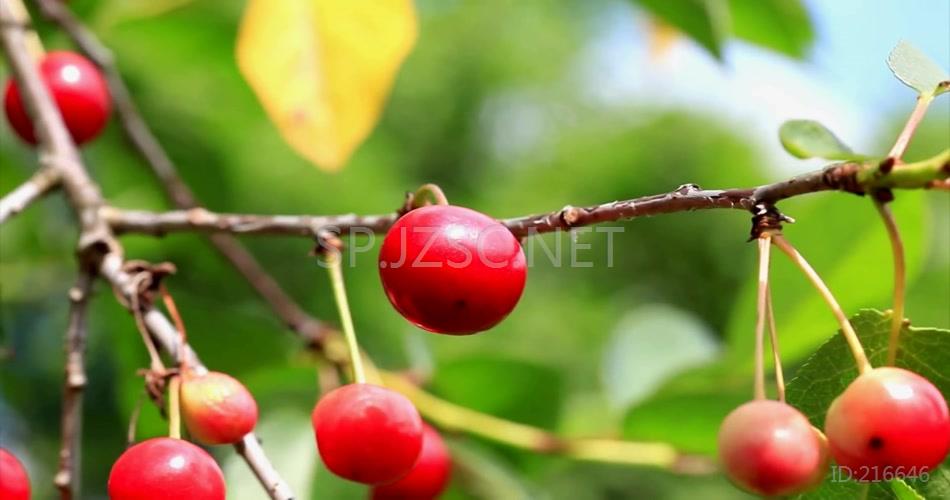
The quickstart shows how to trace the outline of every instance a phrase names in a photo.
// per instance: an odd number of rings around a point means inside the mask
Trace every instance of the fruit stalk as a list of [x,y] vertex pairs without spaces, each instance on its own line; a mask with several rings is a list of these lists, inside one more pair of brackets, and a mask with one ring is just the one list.
[[754,399],[766,399],[764,367],[764,331],[768,300],[769,264],[771,236],[768,232],[764,232],[758,239],[759,261],[757,297],[757,316],[755,328],[755,343],[754,354],[755,358],[754,385]]
[[169,423],[169,437],[176,439],[181,439],[181,427],[180,404],[179,400],[180,392],[180,376],[172,376],[169,382],[169,409],[168,413]]
[[852,326],[838,303],[831,292],[815,270],[810,265],[798,251],[779,234],[774,234],[771,239],[779,249],[783,251],[811,282],[829,307],[836,318],[842,332],[855,360],[859,373],[863,373],[869,370],[871,366],[858,337]]
[[338,310],[351,362],[353,380],[357,383],[366,383],[366,377],[362,362],[362,358],[357,341],[347,297],[342,270],[342,261],[339,250],[333,249],[328,249],[324,259],[327,265],[335,300]]
[[771,349],[772,350],[775,373],[776,384],[778,400],[782,402],[786,402],[784,376],[781,361],[776,324],[773,307],[771,291],[769,287],[766,297]]
[[894,264],[894,284],[891,326],[888,345],[887,364],[894,365],[897,355],[899,336],[903,325],[905,306],[906,282],[906,268],[905,251],[896,221],[889,205],[880,200],[875,200],[875,206],[884,223],[892,249]]

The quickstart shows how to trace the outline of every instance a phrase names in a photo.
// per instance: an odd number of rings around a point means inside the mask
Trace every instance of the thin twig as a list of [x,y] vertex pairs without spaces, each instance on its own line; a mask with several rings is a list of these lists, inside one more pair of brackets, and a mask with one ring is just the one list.
[[767,289],[767,309],[771,348],[773,355],[773,359],[778,400],[782,402],[786,402],[784,377],[781,360],[779,343],[772,300],[771,289]]
[[0,224],[21,212],[48,193],[58,184],[58,174],[54,168],[43,167],[30,178],[0,199]]
[[68,326],[65,341],[66,358],[62,413],[61,420],[61,444],[59,456],[59,467],[54,479],[54,484],[59,491],[61,500],[80,499],[82,423],[83,393],[87,380],[85,369],[85,356],[87,329],[87,311],[94,278],[90,272],[81,271],[74,286],[70,289],[68,295],[70,303]]
[[906,264],[904,247],[895,218],[888,204],[880,200],[875,200],[875,206],[883,221],[888,235],[892,250],[894,265],[894,281],[893,302],[891,324],[888,347],[887,364],[891,365],[895,364],[898,348],[899,335],[903,326],[905,306],[906,274]]
[[872,368],[857,335],[845,314],[831,292],[817,273],[797,250],[779,234],[773,234],[772,239],[773,243],[789,257],[796,266],[800,268],[816,289],[829,307],[839,324],[842,333],[854,357],[859,374],[867,371]]
[[771,238],[770,232],[766,231],[757,239],[759,257],[757,295],[757,314],[755,328],[754,367],[754,399],[766,399],[764,365],[764,331],[767,312],[767,299],[769,279],[769,262]]

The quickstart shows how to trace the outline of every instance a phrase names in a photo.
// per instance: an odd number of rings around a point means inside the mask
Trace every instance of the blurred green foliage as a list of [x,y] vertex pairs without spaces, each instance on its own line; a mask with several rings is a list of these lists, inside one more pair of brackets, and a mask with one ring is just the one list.
[[[486,1],[466,2],[419,1],[422,36],[399,77],[382,122],[341,174],[322,173],[289,151],[235,68],[233,49],[242,2],[211,0],[193,3],[157,16],[142,16],[122,1],[73,0],[72,5],[113,50],[143,112],[186,179],[209,208],[220,211],[317,214],[390,212],[402,202],[403,193],[425,182],[439,182],[452,201],[502,218],[665,191],[689,181],[708,187],[749,186],[775,178],[742,130],[712,114],[642,101],[609,108],[589,101],[573,76],[607,2]],[[491,332],[464,338],[430,335],[411,327],[389,306],[377,279],[375,251],[360,252],[346,272],[359,339],[380,366],[433,372],[432,390],[455,402],[567,434],[670,440],[690,451],[712,454],[719,420],[751,391],[754,247],[746,243],[749,216],[736,210],[677,214],[620,224],[623,233],[581,232],[575,238],[592,246],[577,253],[593,267],[569,267],[572,235],[546,235],[535,243],[564,251],[562,265],[553,264],[536,248],[527,288],[517,311]],[[168,281],[188,326],[190,340],[209,367],[234,374],[249,385],[261,404],[260,434],[271,457],[297,490],[321,498],[363,498],[365,489],[334,478],[318,465],[309,426],[309,411],[318,396],[316,365],[234,271],[198,235],[184,234],[161,238],[123,236],[128,258],[175,262],[180,272]],[[0,336],[7,355],[0,366],[0,442],[26,456],[38,499],[53,498],[51,479],[56,463],[67,291],[75,275],[72,253],[76,232],[66,205],[55,195],[0,228]],[[580,463],[531,455],[460,435],[449,438],[458,468],[448,498],[746,498],[720,476],[684,478],[656,470]],[[891,283],[890,253],[884,231],[867,199],[826,193],[788,201],[782,208],[800,220],[786,234],[824,275],[846,309],[888,306]],[[100,283],[91,313],[82,474],[87,498],[102,498],[110,464],[122,452],[129,416],[142,397],[142,381],[134,372],[148,363],[132,321]],[[654,364],[676,366],[626,407],[613,403],[604,378],[637,372],[604,370],[607,352],[625,332],[622,318],[657,304],[695,319],[704,327],[694,342],[714,344],[713,360],[685,368],[675,354],[652,356]],[[911,267],[908,315],[917,325],[949,327],[948,197],[902,192],[895,206],[906,239]],[[805,280],[782,259],[776,257],[773,293],[789,372],[828,337],[835,323]],[[166,209],[159,187],[113,124],[83,155],[109,200],[123,208]],[[289,292],[320,318],[335,318],[326,276],[307,255],[310,244],[302,239],[245,238],[247,245]],[[806,14],[776,10],[780,2],[733,1],[736,35],[799,57],[812,38]],[[16,141],[5,124],[0,131],[0,193],[12,189],[35,169],[33,153]],[[907,155],[921,158],[948,146],[947,107],[937,107]],[[213,450],[224,465],[234,498],[261,498],[256,482],[228,447]],[[140,438],[165,432],[157,410],[146,401],[137,431]],[[796,27],[785,39],[766,39],[774,22]],[[879,154],[888,149],[901,116],[881,132]],[[38,23],[50,46],[66,47],[66,41],[45,24]],[[611,385],[648,383],[632,375]],[[667,331],[644,332],[662,339]]]

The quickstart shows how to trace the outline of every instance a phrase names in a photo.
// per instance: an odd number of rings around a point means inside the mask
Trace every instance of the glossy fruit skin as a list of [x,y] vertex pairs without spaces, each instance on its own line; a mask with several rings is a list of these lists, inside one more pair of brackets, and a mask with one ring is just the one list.
[[199,447],[184,440],[162,437],[147,440],[137,444],[126,450],[113,465],[108,482],[108,492],[111,500],[178,500],[186,498],[190,500],[225,500],[225,484],[222,472],[212,457]]
[[187,372],[182,376],[181,393],[181,411],[183,419],[192,437],[205,444],[212,445],[236,443],[255,428],[258,417],[258,407],[252,395],[239,381],[226,374],[218,372],[209,372],[201,374]]
[[[74,141],[78,144],[83,144],[98,136],[107,123],[111,109],[111,102],[107,85],[98,68],[82,56],[71,52],[50,52],[43,59],[39,66],[40,75],[52,96]],[[5,112],[9,122],[16,133],[27,143],[36,145],[37,141],[30,118],[22,101],[16,82],[11,78],[7,83],[4,99]]]
[[732,411],[723,422],[718,435],[719,457],[725,472],[732,482],[743,489],[763,496],[783,496],[806,491],[820,484],[829,469],[829,456],[827,444],[820,432],[812,426],[804,415],[790,405],[773,400],[755,400],[744,404]]
[[[832,454],[839,465],[848,469],[856,479],[872,480],[885,478],[872,476],[886,474],[892,478],[896,475],[913,476],[926,472],[943,461],[950,449],[950,418],[947,403],[937,388],[922,376],[900,368],[883,367],[871,370],[857,377],[832,403],[826,416],[825,431],[828,437]],[[862,477],[867,470],[872,473],[870,477]]]
[[15,456],[4,449],[0,449],[0,500],[29,500],[31,495],[31,488],[29,478],[25,469],[18,459]]
[[422,421],[416,409],[409,400],[397,392],[372,384],[349,384],[333,390],[320,399],[313,410],[312,419],[318,450],[324,463],[330,471],[343,478],[370,485],[390,483],[407,474],[416,462],[422,447],[423,437]]
[[451,474],[451,458],[448,450],[440,434],[433,428],[427,424],[423,423],[423,441],[422,448],[416,463],[407,475],[393,483],[374,487],[371,493],[372,500],[431,500],[437,498],[443,492],[449,481]]
[[380,275],[384,289],[391,303],[410,322],[431,332],[461,335],[487,330],[500,322],[513,310],[521,296],[526,281],[526,259],[520,243],[506,227],[484,214],[462,207],[442,205],[434,205],[413,210],[397,220],[384,239],[379,258]]

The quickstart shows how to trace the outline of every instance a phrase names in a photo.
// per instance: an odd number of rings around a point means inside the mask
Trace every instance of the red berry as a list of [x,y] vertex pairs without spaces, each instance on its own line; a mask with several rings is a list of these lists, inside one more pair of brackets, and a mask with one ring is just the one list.
[[31,488],[29,478],[26,471],[18,459],[13,455],[0,447],[0,499],[5,500],[29,500]]
[[[69,52],[50,52],[43,59],[39,67],[40,75],[61,113],[64,121],[74,141],[78,144],[82,144],[96,137],[104,127],[110,114],[111,102],[106,83],[97,67],[80,55]],[[31,144],[37,143],[32,124],[21,98],[16,82],[11,78],[7,84],[4,101],[6,115],[12,127],[23,140]]]
[[239,381],[224,373],[214,372],[199,374],[188,372],[182,377],[181,392],[181,410],[184,422],[192,436],[199,441],[211,445],[236,443],[255,428],[258,416],[258,408],[252,395]]
[[791,406],[777,401],[765,400],[756,400],[744,404],[732,411],[723,422],[718,437],[720,460],[727,475],[737,485],[751,492],[766,496],[782,496],[802,492],[820,484],[829,468],[829,456],[823,434],[811,425],[805,416]]
[[108,492],[111,500],[178,500],[186,498],[190,500],[225,500],[225,486],[223,474],[213,458],[204,450],[184,440],[163,437],[150,439],[137,444],[126,450],[113,465],[108,482]]
[[507,228],[488,216],[464,207],[437,205],[415,209],[399,219],[389,231],[382,245],[379,260],[380,274],[385,292],[393,305],[406,319],[424,329],[437,333],[470,334],[488,329],[499,323],[513,310],[523,292],[526,276],[525,256],[519,242]]
[[424,423],[422,450],[416,463],[408,474],[395,482],[390,484],[373,487],[372,494],[372,500],[431,500],[437,498],[447,486],[451,472],[451,460],[447,447],[438,432],[430,426]]
[[415,463],[421,450],[423,438],[422,421],[416,409],[409,400],[400,394],[379,386],[368,384],[350,384],[336,389],[325,395],[316,405],[311,416],[319,452],[328,469],[340,477],[365,484],[383,484],[392,482],[407,474]]
[[926,379],[917,374],[900,368],[883,367],[871,370],[859,376],[830,405],[825,422],[825,431],[828,436],[832,454],[839,465],[849,469],[856,477],[866,470],[877,471],[890,476],[870,479],[891,479],[894,475],[915,476],[941,463],[950,449],[950,417],[945,399],[936,387]]

